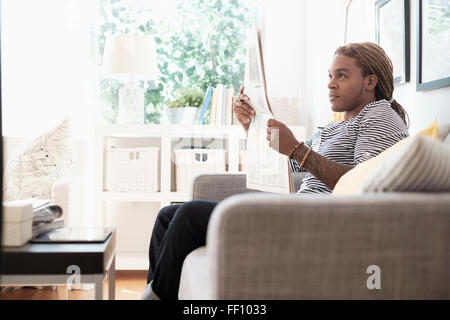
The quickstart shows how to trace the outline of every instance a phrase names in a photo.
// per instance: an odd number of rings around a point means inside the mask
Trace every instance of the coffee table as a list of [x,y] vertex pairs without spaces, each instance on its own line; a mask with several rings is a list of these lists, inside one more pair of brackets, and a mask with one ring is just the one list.
[[94,243],[29,243],[21,247],[3,247],[0,262],[0,285],[45,285],[75,283],[95,283],[95,300],[103,300],[103,281],[105,276],[108,275],[108,282],[109,300],[115,299],[115,258],[116,232],[114,228],[112,232],[104,242]]

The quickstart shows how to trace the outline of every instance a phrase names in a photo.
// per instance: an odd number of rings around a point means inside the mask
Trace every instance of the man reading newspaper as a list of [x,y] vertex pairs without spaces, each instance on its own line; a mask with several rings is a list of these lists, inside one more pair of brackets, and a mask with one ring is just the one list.
[[[278,134],[276,146],[278,152],[290,158],[295,164],[291,169],[308,172],[297,194],[319,193],[328,195],[341,177],[358,164],[379,154],[397,142],[408,136],[406,113],[399,103],[393,99],[394,84],[392,62],[381,47],[373,43],[366,42],[349,44],[338,48],[335,52],[328,70],[329,81],[328,85],[331,110],[344,113],[344,121],[331,123],[321,128],[308,141],[298,141],[286,125],[274,119],[268,119],[266,125],[266,136],[269,146],[273,146],[273,133],[275,128]],[[162,208],[156,219],[151,238],[149,253],[150,263],[147,284],[142,299],[177,299],[182,267],[185,257],[197,248],[205,245],[207,228],[210,217],[217,203],[209,201],[188,201],[181,205],[173,205]],[[243,86],[238,97],[234,104],[234,110],[238,119],[247,133],[257,113],[251,106],[255,104],[244,92]]]

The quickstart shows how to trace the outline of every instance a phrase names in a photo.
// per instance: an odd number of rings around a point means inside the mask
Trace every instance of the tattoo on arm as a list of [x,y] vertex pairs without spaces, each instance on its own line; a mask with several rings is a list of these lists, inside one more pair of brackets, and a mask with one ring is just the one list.
[[[310,173],[321,181],[326,185],[332,190],[333,190],[339,179],[343,175],[355,166],[340,164],[325,157],[313,151],[311,151],[306,161],[303,166]],[[305,154],[308,149],[309,148],[303,145],[295,151],[292,157],[300,164]]]

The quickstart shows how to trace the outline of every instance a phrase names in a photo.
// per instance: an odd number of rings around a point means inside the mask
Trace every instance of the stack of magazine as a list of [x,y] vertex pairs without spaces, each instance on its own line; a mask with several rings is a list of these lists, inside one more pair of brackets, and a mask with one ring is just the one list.
[[60,206],[56,205],[49,200],[35,199],[31,199],[33,208],[32,229],[32,237],[33,239],[41,235],[53,230],[59,229],[64,227],[64,219],[60,216],[62,216],[62,209]]

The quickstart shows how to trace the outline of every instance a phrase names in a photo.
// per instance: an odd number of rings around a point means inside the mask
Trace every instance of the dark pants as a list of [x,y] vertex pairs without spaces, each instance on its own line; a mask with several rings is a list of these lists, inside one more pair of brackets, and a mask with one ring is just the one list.
[[217,203],[208,201],[195,200],[179,205],[172,205],[162,208],[158,214],[152,232],[149,250],[149,267],[147,283],[153,280],[152,287],[154,292],[162,299],[167,299],[174,300],[178,298],[178,292],[182,267],[185,257],[191,252],[197,248],[205,245],[206,241],[206,233],[209,220],[212,212]]

